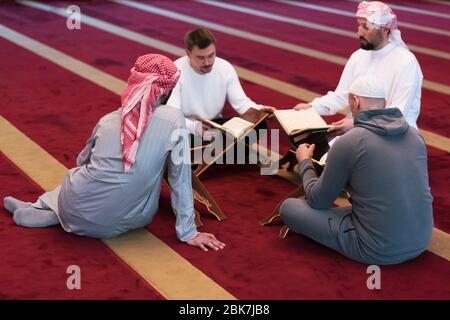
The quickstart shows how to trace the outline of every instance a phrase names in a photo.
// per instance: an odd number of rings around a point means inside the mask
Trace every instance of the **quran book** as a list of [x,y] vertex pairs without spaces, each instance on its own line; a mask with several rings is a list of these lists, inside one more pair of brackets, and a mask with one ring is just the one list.
[[325,153],[318,161],[313,158],[312,161],[316,163],[321,166],[325,166],[328,154],[329,153]]
[[327,131],[331,126],[327,124],[317,112],[312,108],[301,110],[278,110],[273,113],[288,135],[294,147],[296,148],[303,143],[315,144],[314,157],[316,159],[320,159],[324,153],[325,153],[329,150]]
[[290,137],[295,137],[300,135],[307,136],[303,134],[320,131],[327,131],[330,127],[322,118],[313,108],[307,108],[309,109],[299,110],[299,111],[291,109],[289,110],[278,110],[273,113],[283,128]]
[[225,129],[226,131],[231,133],[234,137],[238,138],[240,137],[248,131],[248,129],[252,128],[254,124],[248,121],[238,117],[234,117],[222,125]]
[[239,117],[234,117],[229,120],[222,125],[210,120],[203,119],[197,116],[192,117],[212,127],[228,133],[232,135],[233,137],[238,138],[247,133],[248,130],[254,126],[254,123],[243,119]]

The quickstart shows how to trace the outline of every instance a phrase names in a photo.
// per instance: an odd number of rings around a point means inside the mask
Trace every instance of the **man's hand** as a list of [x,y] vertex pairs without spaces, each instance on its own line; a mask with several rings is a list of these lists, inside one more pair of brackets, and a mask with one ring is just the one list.
[[213,234],[207,233],[198,233],[195,237],[188,241],[187,240],[187,244],[201,248],[204,251],[208,251],[208,247],[217,251],[224,248],[225,244],[219,241]]
[[327,131],[328,132],[330,137],[333,137],[344,134],[354,127],[353,119],[344,118],[336,122],[333,122],[332,125]]
[[264,106],[259,110],[272,114],[277,110],[275,107],[269,106]]
[[300,145],[299,146],[296,151],[296,157],[299,163],[304,160],[306,159],[310,159],[312,158],[315,147],[315,145],[314,144],[310,144],[304,143]]
[[207,141],[211,141],[216,134],[212,131],[214,130],[208,131],[212,128],[210,126],[202,122],[198,122],[196,125],[195,129],[195,133],[203,138],[203,140]]
[[312,107],[312,105],[308,103],[300,103],[296,105],[293,109],[298,111],[301,110],[307,109]]
[[211,127],[204,123],[200,121],[196,124],[195,129],[195,133],[201,136],[203,136],[203,133],[207,130],[211,128]]

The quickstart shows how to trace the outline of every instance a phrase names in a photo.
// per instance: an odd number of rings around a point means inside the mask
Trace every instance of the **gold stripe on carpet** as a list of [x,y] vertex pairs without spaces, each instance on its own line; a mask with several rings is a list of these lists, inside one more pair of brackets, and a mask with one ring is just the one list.
[[126,82],[89,65],[62,52],[24,35],[13,30],[5,26],[0,24],[0,36],[33,53],[58,65],[63,68],[68,70],[75,74],[96,84],[117,94],[120,94],[126,84]]
[[[232,300],[237,299],[195,267],[185,259],[159,239],[145,229],[141,229],[129,232],[117,238],[103,240],[121,259],[135,270],[167,299],[188,300]],[[205,259],[208,259],[207,255],[211,252],[205,253]]]
[[32,141],[3,117],[0,115],[0,151],[18,167],[30,178],[45,191],[51,191],[62,182],[67,172],[67,168],[51,156],[50,154],[37,144]]
[[449,6],[450,6],[450,2],[443,0],[426,0],[424,1],[435,3],[444,5]]
[[433,230],[431,243],[430,244],[428,248],[428,250],[441,257],[449,261],[450,261],[450,235],[447,233],[439,229],[435,228]]

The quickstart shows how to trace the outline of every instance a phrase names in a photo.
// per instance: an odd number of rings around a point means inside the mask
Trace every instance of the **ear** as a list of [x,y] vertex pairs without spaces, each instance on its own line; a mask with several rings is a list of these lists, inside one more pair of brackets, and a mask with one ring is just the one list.
[[381,28],[381,32],[382,32],[384,38],[387,39],[388,39],[390,31],[390,29],[386,28],[382,27],[384,28]]
[[350,105],[350,109],[353,115],[355,115],[359,110],[360,105],[360,101],[359,97],[355,95],[351,95],[350,98],[351,103],[348,105]]
[[360,106],[360,97],[355,95],[352,97],[354,100],[354,104],[356,109],[359,110]]
[[188,57],[191,58],[191,51],[190,51],[187,49],[185,49],[185,52]]

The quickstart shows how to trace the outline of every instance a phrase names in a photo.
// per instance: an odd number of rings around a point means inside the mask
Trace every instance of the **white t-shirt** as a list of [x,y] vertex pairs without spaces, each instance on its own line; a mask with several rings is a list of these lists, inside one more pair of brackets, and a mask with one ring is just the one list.
[[174,62],[181,70],[181,76],[168,101],[167,105],[178,108],[182,111],[186,118],[186,126],[191,133],[195,133],[195,127],[198,121],[190,118],[191,116],[196,115],[202,118],[210,120],[221,115],[226,99],[239,114],[243,114],[250,108],[260,109],[261,107],[247,97],[243,90],[234,67],[226,60],[216,57],[215,62],[210,73],[203,75],[196,73],[190,65],[188,56],[185,56],[178,59]]
[[321,97],[314,99],[311,103],[314,109],[321,115],[331,115],[335,114],[348,106],[348,91],[353,81],[358,77],[364,75],[374,75],[383,81],[385,87],[386,97],[386,107],[396,107],[401,110],[407,122],[412,126],[417,128],[417,121],[420,111],[421,88],[423,77],[422,71],[416,58],[409,50],[402,46],[389,43],[380,50],[367,50],[359,49],[352,54],[345,67],[336,90],[332,91]]

